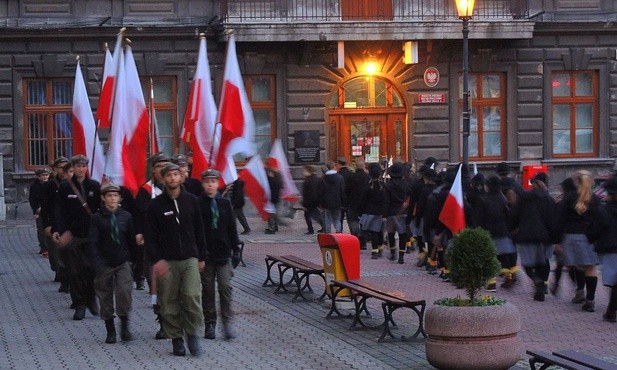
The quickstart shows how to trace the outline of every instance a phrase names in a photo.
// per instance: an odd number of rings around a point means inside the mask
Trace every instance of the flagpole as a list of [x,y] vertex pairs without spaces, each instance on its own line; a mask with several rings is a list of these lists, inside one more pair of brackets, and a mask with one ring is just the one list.
[[149,105],[150,117],[148,129],[149,131],[148,135],[150,148],[150,155],[154,155],[153,148],[153,142],[154,144],[153,135],[153,115],[154,111],[153,107],[154,101],[153,78],[149,78],[150,90],[150,94]]
[[[208,162],[211,167],[213,166],[212,160],[214,148],[214,146],[217,136],[217,127],[221,126],[222,128],[222,123],[220,122],[216,122],[214,128],[213,135],[213,139],[211,145]],[[219,142],[220,144],[220,134],[219,136]],[[218,156],[219,152],[218,154],[217,152],[217,158]],[[219,149],[220,149],[220,145],[219,144]]]

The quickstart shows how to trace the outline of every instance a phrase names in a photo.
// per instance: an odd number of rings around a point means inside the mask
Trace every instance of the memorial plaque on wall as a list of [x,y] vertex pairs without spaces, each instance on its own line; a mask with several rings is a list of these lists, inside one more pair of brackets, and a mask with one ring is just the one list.
[[294,132],[295,146],[295,163],[311,163],[320,161],[320,151],[319,130],[299,130]]

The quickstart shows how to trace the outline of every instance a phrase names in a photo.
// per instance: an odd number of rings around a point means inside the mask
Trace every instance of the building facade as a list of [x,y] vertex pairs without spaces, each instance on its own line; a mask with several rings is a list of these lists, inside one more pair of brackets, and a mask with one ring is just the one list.
[[[239,62],[256,120],[256,141],[261,155],[266,156],[274,138],[281,138],[295,177],[299,178],[302,165],[318,165],[340,156],[375,161],[393,158],[417,164],[432,155],[443,163],[458,163],[462,158],[461,138],[462,96],[462,22],[457,16],[454,0],[391,0],[378,2],[365,0],[156,0],[5,0],[0,6],[0,151],[3,155],[4,191],[8,219],[25,199],[35,169],[52,161],[58,155],[71,156],[71,95],[77,55],[79,54],[93,109],[97,107],[105,43],[112,47],[119,28],[126,26],[146,95],[149,78],[153,80],[157,118],[168,153],[184,152],[179,136],[196,60],[199,32],[206,32],[215,98],[218,102],[223,75],[225,47],[229,32],[235,33]],[[469,155],[480,171],[490,172],[502,160],[517,168],[530,165],[546,165],[553,186],[578,168],[591,169],[596,176],[612,172],[617,149],[617,3],[610,0],[479,0],[469,26],[469,69],[471,120]]]

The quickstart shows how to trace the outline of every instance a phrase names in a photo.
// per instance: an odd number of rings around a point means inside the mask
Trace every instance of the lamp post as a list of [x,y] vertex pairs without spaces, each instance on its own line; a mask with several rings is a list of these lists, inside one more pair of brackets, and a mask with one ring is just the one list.
[[469,156],[470,117],[469,100],[469,96],[468,49],[469,20],[472,18],[475,0],[455,0],[459,19],[463,20],[463,27],[462,31],[463,35],[463,110],[462,114],[463,118],[463,128],[462,132],[463,136],[463,163],[465,168],[468,168]]

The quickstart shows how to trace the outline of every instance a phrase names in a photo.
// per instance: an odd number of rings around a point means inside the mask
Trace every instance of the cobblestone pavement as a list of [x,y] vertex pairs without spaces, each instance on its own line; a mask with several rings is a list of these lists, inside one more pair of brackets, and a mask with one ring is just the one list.
[[[171,341],[153,339],[157,328],[146,291],[134,291],[134,308],[131,317],[132,330],[137,340],[128,343],[104,344],[105,332],[103,321],[88,314],[83,321],[73,321],[69,295],[59,293],[47,260],[37,254],[35,228],[31,221],[0,222],[0,353],[0,369],[184,369],[207,368],[232,369],[429,369],[422,342],[376,342],[380,329],[349,331],[350,319],[325,319],[328,309],[313,296],[311,301],[292,302],[289,294],[274,294],[274,288],[261,286],[266,276],[264,260],[266,254],[293,254],[321,264],[321,255],[314,235],[307,236],[303,218],[300,214],[281,228],[276,235],[263,235],[264,224],[260,219],[248,218],[254,232],[242,238],[246,241],[244,256],[247,266],[236,268],[233,282],[237,338],[231,341],[201,339],[205,354],[198,359],[190,356],[179,358],[171,355]],[[518,284],[512,291],[499,291],[493,294],[514,304],[520,310],[523,328],[520,334],[524,343],[521,359],[515,368],[528,368],[525,349],[557,350],[562,349],[581,350],[617,363],[617,326],[602,321],[601,317],[608,300],[608,289],[599,285],[595,313],[586,313],[578,306],[569,302],[574,288],[566,280],[557,297],[547,296],[546,302],[535,302],[532,298],[533,286],[524,275],[520,275]],[[370,260],[369,251],[362,251],[361,265],[362,277],[383,279],[394,289],[426,300],[429,305],[437,298],[464,293],[413,265],[415,254],[407,255],[405,264],[401,265],[386,259]],[[417,320],[410,310],[400,310],[394,315],[398,325],[397,335],[410,335],[417,328]],[[369,307],[374,317],[366,322],[378,326],[382,318],[379,303],[369,299]],[[323,288],[323,282],[312,277],[311,282],[316,292]]]

